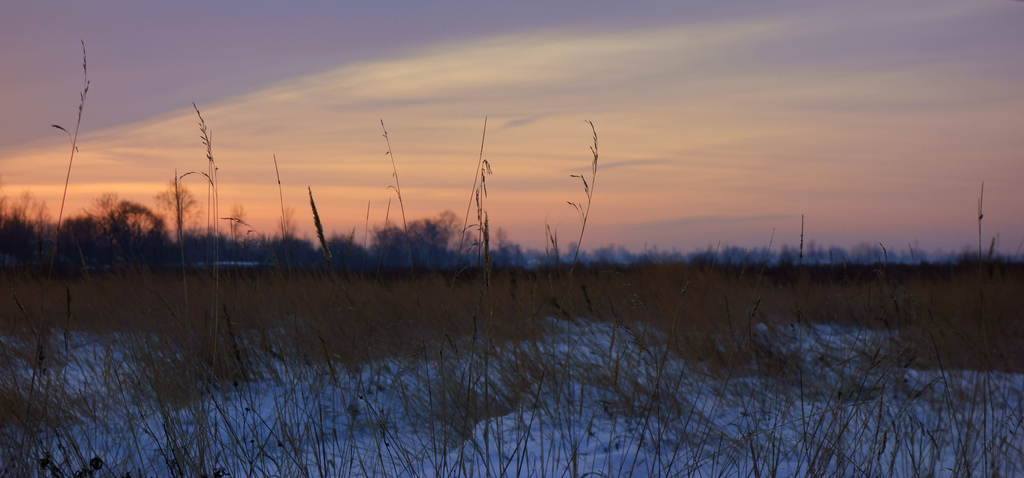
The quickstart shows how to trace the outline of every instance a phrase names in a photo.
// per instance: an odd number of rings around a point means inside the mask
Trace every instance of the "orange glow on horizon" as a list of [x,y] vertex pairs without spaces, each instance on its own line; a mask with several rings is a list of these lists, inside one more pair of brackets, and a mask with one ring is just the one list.
[[[986,230],[1015,242],[1024,237],[1018,210],[1022,202],[1024,106],[1024,90],[1018,77],[978,77],[961,65],[936,62],[881,68],[870,62],[803,63],[769,47],[800,34],[787,22],[766,18],[641,32],[523,34],[430,46],[405,57],[352,63],[326,72],[299,77],[199,107],[212,132],[222,217],[237,203],[247,210],[247,221],[267,235],[275,233],[281,214],[272,155],[278,158],[286,207],[292,210],[301,235],[313,236],[306,187],[311,187],[327,232],[364,234],[368,202],[370,228],[399,218],[391,164],[379,122],[382,117],[388,129],[409,220],[448,211],[464,216],[475,176],[484,116],[489,116],[484,155],[493,168],[485,204],[493,227],[507,230],[512,241],[543,249],[545,223],[554,226],[566,242],[578,235],[579,220],[567,202],[585,199],[579,181],[568,176],[589,171],[591,135],[586,119],[597,125],[601,155],[586,249],[617,243],[637,251],[650,246],[687,251],[719,242],[763,247],[775,228],[777,245],[798,243],[800,214],[806,215],[809,237],[824,245],[887,241],[899,245],[918,241],[927,249],[952,249],[971,241],[978,184],[986,180]],[[175,173],[208,170],[194,110],[187,104],[157,116],[96,131],[83,130],[71,178],[67,211],[86,209],[97,195],[111,191],[149,205]],[[5,191],[9,197],[27,189],[57,214],[68,157],[67,139],[58,135],[0,152]],[[207,187],[203,176],[191,175],[183,180],[204,206]]]

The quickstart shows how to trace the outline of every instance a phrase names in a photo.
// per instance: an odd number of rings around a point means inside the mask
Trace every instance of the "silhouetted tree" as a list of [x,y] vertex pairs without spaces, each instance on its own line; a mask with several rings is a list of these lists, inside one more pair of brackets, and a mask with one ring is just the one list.
[[414,268],[439,269],[454,266],[455,251],[452,245],[459,232],[457,217],[452,211],[446,211],[433,218],[416,219],[408,224],[408,239],[403,230],[396,226],[391,226],[374,229],[374,251],[384,267],[405,267],[409,265],[410,249]]
[[103,240],[103,228],[96,217],[86,213],[66,219],[60,231],[58,249],[58,260],[66,264],[80,264],[87,267],[93,267],[109,263],[110,255]]
[[127,200],[120,200],[116,193],[105,193],[95,201],[94,210],[88,214],[94,217],[100,228],[102,237],[106,240],[111,263],[131,262],[136,263],[158,262],[162,261],[166,239],[164,219],[142,204]]
[[31,263],[39,250],[46,226],[46,204],[34,198],[29,192],[25,191],[18,199],[12,200],[0,194],[0,264],[9,265]]

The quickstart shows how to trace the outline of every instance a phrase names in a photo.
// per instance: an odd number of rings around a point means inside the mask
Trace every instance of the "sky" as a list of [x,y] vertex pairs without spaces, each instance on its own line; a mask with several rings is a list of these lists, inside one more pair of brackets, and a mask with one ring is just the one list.
[[[84,211],[105,191],[152,206],[173,176],[208,169],[194,102],[209,127],[218,174],[220,217],[240,204],[249,223],[266,236],[275,234],[283,200],[301,234],[313,236],[308,190],[312,189],[325,230],[362,239],[366,230],[400,218],[393,161],[407,219],[435,216],[446,209],[467,215],[481,150],[491,167],[484,204],[491,226],[524,246],[543,249],[548,225],[566,245],[580,234],[580,220],[570,202],[586,202],[583,184],[571,174],[585,174],[594,194],[582,248],[619,244],[633,250],[692,250],[720,244],[747,247],[799,243],[803,215],[805,240],[824,245],[880,244],[890,249],[955,250],[978,244],[978,198],[984,181],[983,242],[997,239],[997,251],[1014,255],[1024,240],[1024,22],[1024,1],[709,2],[444,2],[94,1],[13,1],[0,4],[0,181],[8,197],[30,192],[58,215],[71,149],[70,136],[50,126],[56,123],[74,132],[82,86],[84,40],[89,83],[70,180],[66,215]],[[208,187],[201,175],[182,179],[206,207]],[[593,134],[591,120],[598,135],[598,172],[591,182]]]

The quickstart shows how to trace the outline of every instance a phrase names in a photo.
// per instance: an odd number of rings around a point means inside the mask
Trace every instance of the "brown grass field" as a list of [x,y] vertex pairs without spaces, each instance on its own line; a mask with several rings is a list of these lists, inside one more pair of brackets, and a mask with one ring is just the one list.
[[[10,464],[7,477],[32,472],[59,476],[86,469],[92,452],[64,453],[59,463],[48,447],[34,445],[41,436],[86,449],[60,431],[99,420],[113,407],[109,391],[83,395],[66,377],[77,348],[99,343],[88,380],[106,382],[96,386],[148,395],[164,415],[201,406],[214,392],[262,382],[288,380],[289,370],[310,369],[322,380],[337,382],[388,360],[477,360],[501,362],[500,385],[472,392],[464,375],[454,373],[442,384],[452,403],[429,413],[445,427],[446,449],[470,436],[476,424],[524,405],[537,390],[535,385],[567,373],[566,361],[529,356],[529,346],[550,340],[552,323],[604,322],[641,350],[662,350],[719,381],[748,377],[795,385],[793,374],[809,357],[775,347],[771,340],[788,341],[787,328],[825,324],[875,332],[884,338],[871,349],[846,349],[854,383],[799,383],[800,394],[843,402],[843,394],[860,396],[895,385],[884,383],[904,370],[1024,373],[1023,267],[1019,264],[996,264],[834,266],[749,268],[661,264],[494,271],[486,283],[479,272],[388,271],[369,277],[304,270],[225,268],[214,271],[157,271],[119,270],[46,276],[35,271],[3,270],[0,303],[0,428]],[[573,374],[625,395],[615,413],[649,413],[654,390],[622,392],[633,367],[620,357],[599,373],[582,368]],[[180,471],[182,476],[214,470],[201,454]],[[944,400],[925,393],[922,387],[914,399]],[[739,392],[716,391],[720,400]]]
[[[822,323],[848,325],[893,333],[914,356],[913,365],[925,368],[949,367],[1023,372],[1024,363],[1024,265],[997,263],[980,268],[976,265],[855,265],[749,268],[665,264],[576,267],[571,290],[566,290],[568,269],[497,270],[485,289],[478,272],[388,271],[377,277],[330,275],[321,270],[284,272],[266,268],[221,269],[217,286],[208,272],[192,271],[184,281],[181,271],[111,271],[47,279],[31,272],[5,270],[0,277],[5,293],[0,298],[0,334],[44,344],[63,333],[157,333],[171,340],[198,340],[201,346],[194,358],[227,373],[233,363],[230,334],[247,334],[273,330],[285,331],[288,342],[308,352],[308,340],[320,344],[310,358],[344,365],[436,348],[444,341],[476,336],[499,342],[537,339],[538,320],[550,317],[607,321],[660,330],[675,352],[694,360],[740,363],[753,352],[748,339],[752,324]],[[711,340],[729,345],[728,352],[709,346]]]

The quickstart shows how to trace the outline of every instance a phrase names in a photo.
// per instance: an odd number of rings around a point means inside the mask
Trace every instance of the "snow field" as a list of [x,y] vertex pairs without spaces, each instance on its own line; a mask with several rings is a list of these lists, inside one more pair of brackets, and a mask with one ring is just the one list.
[[963,476],[969,474],[1024,476],[1022,421],[1024,377],[1011,373],[915,369],[912,355],[895,334],[822,324],[754,325],[742,344],[751,360],[726,366],[683,362],[663,333],[635,324],[546,319],[539,340],[526,343],[495,343],[481,337],[450,342],[419,354],[354,365],[313,360],[315,353],[256,352],[255,338],[241,337],[248,359],[247,380],[214,380],[183,350],[158,346],[159,337],[70,335],[52,337],[45,348],[8,338],[0,340],[8,367],[0,371],[7,406],[25,407],[21,418],[3,423],[0,476],[634,476]]

